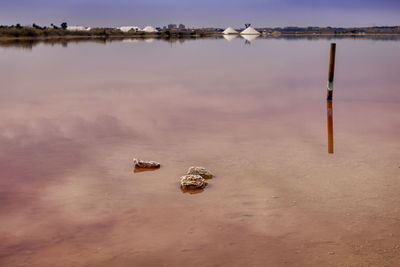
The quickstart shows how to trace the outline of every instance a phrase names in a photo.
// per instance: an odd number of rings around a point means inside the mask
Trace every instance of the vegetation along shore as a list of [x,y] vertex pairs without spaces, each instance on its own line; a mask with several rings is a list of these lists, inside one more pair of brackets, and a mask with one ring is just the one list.
[[[62,23],[59,27],[53,24],[50,26],[41,26],[34,24],[27,26],[21,26],[20,24],[8,26],[0,25],[0,39],[30,39],[69,38],[103,38],[110,37],[155,38],[163,38],[161,39],[173,38],[208,37],[222,34],[224,29],[220,28],[199,28],[195,29],[189,28],[158,28],[153,32],[148,32],[141,30],[136,30],[124,31],[119,28],[87,28],[83,30],[76,29],[74,30],[68,30],[67,23]],[[375,27],[342,28],[328,27],[284,27],[270,28],[264,27],[255,29],[265,36],[298,35],[332,35],[336,36],[349,35],[400,35],[400,26],[377,26]]]

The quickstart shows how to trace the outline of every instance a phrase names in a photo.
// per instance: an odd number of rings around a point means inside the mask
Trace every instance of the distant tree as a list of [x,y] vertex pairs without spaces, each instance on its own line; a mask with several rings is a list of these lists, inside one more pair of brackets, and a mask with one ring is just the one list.
[[22,28],[20,24],[18,24],[20,23],[16,24],[16,28]]
[[66,30],[68,26],[66,22],[62,22],[64,23],[61,23],[61,28],[64,30]]
[[52,23],[51,26],[55,29],[59,29],[57,26]]
[[38,25],[34,23],[33,22],[32,27],[38,29],[44,29]]

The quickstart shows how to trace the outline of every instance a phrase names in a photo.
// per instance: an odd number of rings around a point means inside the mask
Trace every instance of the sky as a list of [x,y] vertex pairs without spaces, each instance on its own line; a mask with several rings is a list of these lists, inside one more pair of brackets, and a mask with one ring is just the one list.
[[133,25],[143,27],[147,25],[162,26],[172,23],[182,23],[190,27],[243,27],[245,23],[250,23],[256,27],[305,26],[327,26],[340,27],[363,26],[385,26],[400,25],[400,0],[263,0],[135,0],[0,0],[0,25],[10,25],[15,24],[28,25],[34,23],[41,25],[59,24],[66,21],[69,25],[82,25],[96,27]]

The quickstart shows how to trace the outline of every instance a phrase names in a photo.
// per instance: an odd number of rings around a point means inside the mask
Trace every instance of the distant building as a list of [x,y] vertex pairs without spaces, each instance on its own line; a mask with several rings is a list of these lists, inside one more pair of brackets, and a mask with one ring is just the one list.
[[91,29],[90,27],[78,26],[67,26],[66,30],[71,31],[90,31]]
[[123,27],[119,27],[118,29],[123,32],[135,31],[136,32],[142,30],[139,27],[135,26],[121,26]]
[[178,29],[182,30],[186,28],[185,25],[181,24],[179,24]]
[[169,24],[167,28],[168,28],[168,30],[176,29],[177,27],[177,25],[175,24]]

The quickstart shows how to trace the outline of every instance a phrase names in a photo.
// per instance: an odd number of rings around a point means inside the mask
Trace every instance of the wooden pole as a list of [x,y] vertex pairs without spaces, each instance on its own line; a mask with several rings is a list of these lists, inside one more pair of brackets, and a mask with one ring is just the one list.
[[328,76],[327,95],[327,100],[332,100],[333,90],[334,73],[335,65],[336,44],[337,43],[331,43],[330,48],[330,56],[329,71]]
[[328,138],[328,153],[333,154],[334,152],[333,133],[333,109],[332,102],[333,101],[329,100],[327,102],[327,120]]

